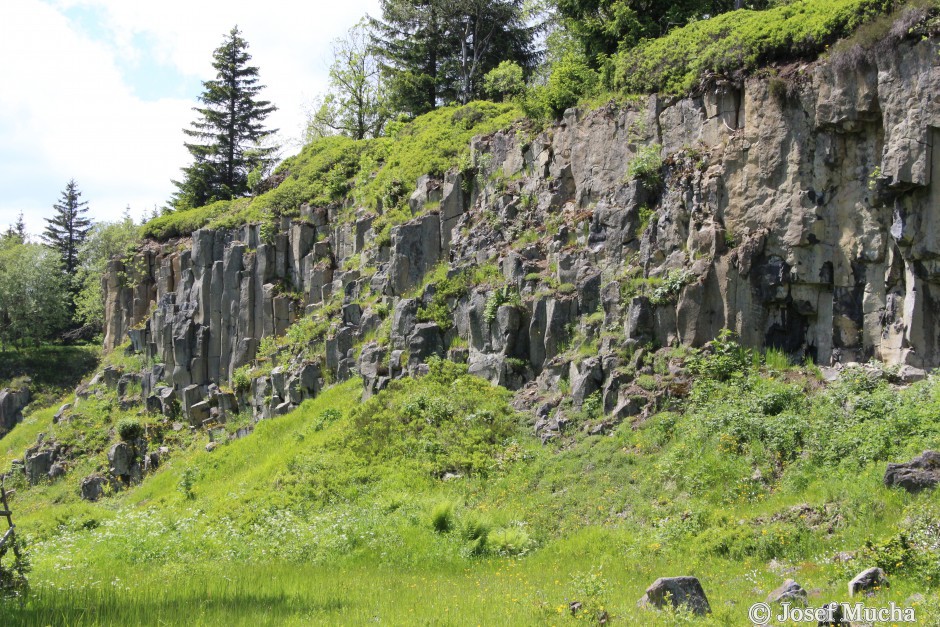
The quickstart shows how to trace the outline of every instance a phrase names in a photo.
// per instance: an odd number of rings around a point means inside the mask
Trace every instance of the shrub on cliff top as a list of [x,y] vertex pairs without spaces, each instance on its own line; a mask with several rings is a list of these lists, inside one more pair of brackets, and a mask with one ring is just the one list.
[[801,0],[763,11],[739,10],[692,23],[658,39],[647,40],[617,56],[614,82],[615,88],[631,93],[663,92],[671,94],[682,94],[691,91],[706,71],[728,73],[754,69],[765,63],[780,59],[814,56],[825,50],[827,46],[873,18],[890,10],[895,3],[890,0]]

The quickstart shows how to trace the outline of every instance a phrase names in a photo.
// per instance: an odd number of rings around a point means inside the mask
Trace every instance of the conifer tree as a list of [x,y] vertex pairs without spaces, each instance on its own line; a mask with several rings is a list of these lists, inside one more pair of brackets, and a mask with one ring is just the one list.
[[68,183],[60,198],[59,202],[53,205],[56,212],[53,218],[46,218],[47,225],[42,236],[44,243],[49,247],[57,251],[61,259],[62,266],[67,275],[72,276],[78,265],[78,252],[92,226],[92,222],[86,215],[88,211],[87,202],[80,200],[81,194],[73,178]]
[[236,26],[228,34],[220,47],[213,52],[213,66],[217,73],[216,79],[203,82],[204,89],[200,97],[203,107],[193,107],[200,117],[184,133],[194,141],[185,145],[193,157],[193,163],[184,169],[183,181],[173,181],[178,190],[171,202],[176,208],[197,207],[216,200],[229,199],[245,195],[249,192],[249,173],[257,169],[263,170],[271,165],[276,147],[262,145],[276,130],[266,129],[263,124],[264,119],[277,108],[272,103],[257,98],[264,86],[259,83],[258,68],[248,64],[251,58],[247,51],[248,45]]
[[375,34],[375,44],[383,61],[393,105],[396,109],[412,115],[424,113],[442,104],[463,103],[483,95],[483,76],[504,61],[514,61],[527,72],[532,68],[536,59],[532,44],[536,29],[525,24],[525,10],[523,0],[381,0],[382,17],[369,19]]
[[3,235],[3,238],[7,240],[15,241],[21,244],[26,242],[27,235],[23,212],[21,211],[19,214],[16,222],[8,227],[6,231]]

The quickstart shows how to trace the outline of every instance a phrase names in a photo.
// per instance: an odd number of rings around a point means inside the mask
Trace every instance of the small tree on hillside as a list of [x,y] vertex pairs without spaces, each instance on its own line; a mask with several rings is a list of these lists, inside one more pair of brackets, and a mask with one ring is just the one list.
[[72,276],[78,265],[78,252],[92,226],[92,222],[86,215],[88,211],[87,202],[80,200],[81,194],[73,178],[68,183],[60,198],[59,202],[53,205],[56,212],[55,217],[46,219],[47,225],[42,237],[45,244],[58,252],[62,262],[62,266],[68,276]]
[[176,208],[201,206],[216,200],[229,199],[245,195],[249,192],[249,174],[255,170],[264,170],[272,163],[277,147],[265,145],[265,140],[277,131],[263,127],[263,120],[277,108],[269,102],[256,98],[264,86],[259,84],[258,68],[249,65],[248,45],[236,26],[227,35],[222,45],[213,52],[213,66],[217,73],[216,79],[203,82],[204,90],[199,99],[205,107],[193,107],[200,116],[191,129],[184,129],[184,133],[195,141],[185,144],[195,161],[184,169],[183,181],[174,181],[178,191],[171,202]]
[[379,61],[372,43],[368,22],[363,21],[351,29],[345,37],[333,41],[333,61],[330,67],[330,90],[315,107],[308,120],[306,141],[322,136],[337,133],[356,139],[372,138],[380,136],[389,116],[386,100],[385,86]]

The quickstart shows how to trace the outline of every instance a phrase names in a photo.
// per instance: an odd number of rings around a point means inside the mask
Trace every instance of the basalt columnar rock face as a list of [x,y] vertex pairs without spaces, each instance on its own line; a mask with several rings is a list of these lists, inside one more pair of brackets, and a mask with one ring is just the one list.
[[0,391],[0,436],[4,435],[23,419],[23,410],[28,404],[30,400],[29,380],[13,388],[5,388]]
[[[362,374],[368,396],[397,376],[418,372],[432,355],[468,362],[471,371],[506,387],[551,391],[567,380],[576,406],[599,392],[605,410],[621,418],[636,413],[645,399],[624,373],[632,346],[681,344],[700,346],[728,327],[751,347],[775,346],[798,358],[811,357],[821,364],[879,360],[918,367],[940,366],[940,185],[940,163],[931,150],[940,137],[940,67],[936,40],[905,44],[869,65],[842,66],[826,62],[783,68],[776,78],[752,77],[739,84],[717,82],[693,98],[669,99],[653,96],[635,104],[590,111],[571,110],[554,126],[537,134],[522,126],[473,140],[473,169],[422,179],[409,202],[415,218],[392,229],[390,240],[377,237],[373,213],[353,208],[300,208],[300,219],[282,219],[280,232],[265,243],[259,226],[194,233],[191,239],[150,245],[129,264],[113,262],[104,280],[107,305],[105,349],[113,349],[129,335],[133,349],[147,353],[158,364],[142,378],[145,396],[180,395],[185,414],[211,415],[233,400],[219,401],[218,387],[255,356],[263,338],[283,334],[296,319],[327,304],[335,312],[322,357],[301,356],[257,381],[236,400],[261,416],[285,412],[332,381]],[[472,288],[446,299],[447,323],[423,313],[436,302],[436,285],[422,286],[428,271],[444,261],[451,275],[489,265],[498,269],[510,298],[496,298],[494,285]],[[595,344],[591,355],[571,356],[574,341]]]

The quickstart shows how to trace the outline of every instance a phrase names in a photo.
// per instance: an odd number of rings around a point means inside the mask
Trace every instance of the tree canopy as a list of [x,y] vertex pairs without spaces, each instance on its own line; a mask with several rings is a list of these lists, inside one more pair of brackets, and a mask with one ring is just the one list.
[[386,90],[376,49],[372,45],[371,34],[368,23],[364,21],[351,29],[345,37],[335,40],[332,47],[333,59],[329,72],[330,82],[329,92],[316,104],[308,122],[308,139],[339,133],[354,139],[374,138],[381,134],[390,114],[388,107]]
[[49,247],[38,244],[23,243],[14,238],[0,238],[0,349],[34,345],[50,338],[68,324],[68,287],[67,278],[61,270],[61,261],[57,252]]
[[272,164],[276,147],[264,143],[277,131],[265,128],[263,123],[266,117],[277,108],[269,102],[257,98],[264,86],[259,83],[258,68],[249,64],[251,57],[247,51],[248,45],[236,26],[226,36],[222,45],[213,52],[213,66],[217,73],[215,79],[203,82],[203,91],[200,97],[203,107],[193,107],[199,116],[190,129],[183,130],[194,141],[184,144],[193,158],[193,163],[183,169],[183,181],[173,181],[178,190],[171,203],[177,208],[201,206],[216,200],[226,200],[245,195],[249,192],[249,174],[256,170],[264,170]]
[[138,228],[130,217],[127,212],[122,220],[114,222],[100,222],[95,224],[79,251],[79,264],[75,281],[80,287],[75,299],[75,316],[81,323],[100,330],[104,321],[104,299],[101,279],[105,272],[109,261],[114,257],[127,255],[140,238]]
[[503,61],[512,61],[529,72],[537,57],[532,44],[536,29],[525,24],[522,0],[381,0],[382,18],[369,18],[375,32],[374,42],[380,54],[394,108],[410,115],[419,115],[444,104],[465,103],[484,95],[483,77]]

